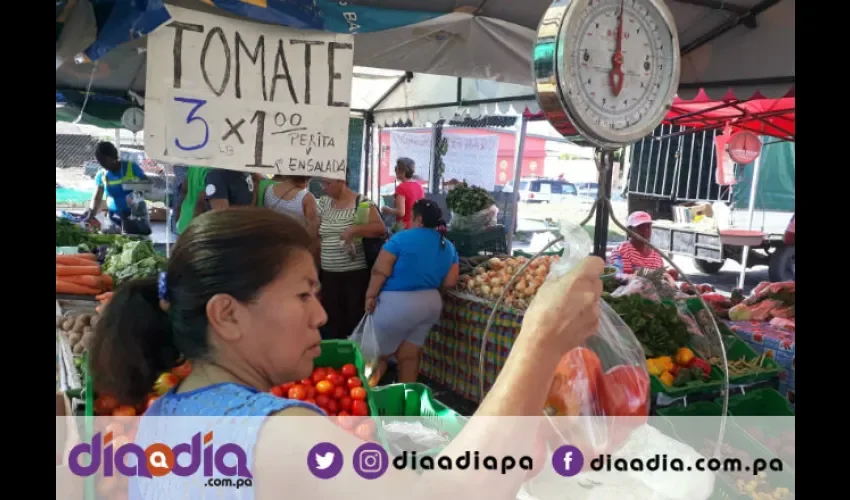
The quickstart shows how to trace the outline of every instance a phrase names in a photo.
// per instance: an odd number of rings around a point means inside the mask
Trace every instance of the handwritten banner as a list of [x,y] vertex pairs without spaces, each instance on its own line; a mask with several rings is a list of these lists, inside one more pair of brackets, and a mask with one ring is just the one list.
[[353,40],[352,36],[314,31],[303,31],[230,19],[168,5],[172,18],[148,37],[145,144],[147,156],[169,163],[188,163],[265,174],[301,175],[337,179],[346,179],[349,120],[349,101],[353,63]]
[[497,134],[485,135],[457,134],[447,134],[448,146],[447,152],[443,159],[445,166],[444,180],[456,179],[477,186],[489,191],[493,191],[495,187],[499,137]]
[[401,157],[406,157],[412,159],[415,163],[415,174],[422,178],[430,181],[431,141],[432,138],[430,133],[420,133],[391,131],[390,134],[390,147],[389,178],[394,180],[395,176],[394,171],[397,159]]

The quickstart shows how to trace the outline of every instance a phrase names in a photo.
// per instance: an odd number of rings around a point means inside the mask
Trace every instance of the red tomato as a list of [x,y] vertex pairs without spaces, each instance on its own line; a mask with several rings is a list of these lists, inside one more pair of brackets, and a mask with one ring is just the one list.
[[164,373],[159,376],[154,385],[154,392],[158,395],[162,395],[169,391],[172,388],[177,385],[180,381],[174,374],[170,373]]
[[334,388],[333,393],[333,397],[335,400],[339,400],[348,395],[348,391],[343,387],[338,386]]
[[95,413],[99,415],[109,415],[120,405],[116,398],[108,395],[104,395],[99,397],[95,400],[94,407]]
[[132,417],[137,415],[136,409],[131,406],[120,406],[114,410],[112,414],[113,416],[126,417]]
[[326,408],[325,408],[328,412],[336,414],[339,410],[339,406],[337,402],[334,400],[329,400],[327,403]]
[[328,396],[323,394],[320,394],[315,397],[316,404],[321,408],[325,409],[329,400]]
[[287,396],[291,399],[302,400],[307,399],[307,392],[306,387],[300,384],[296,384],[296,385],[289,389]]
[[312,404],[318,406],[315,400],[311,398],[308,398],[304,400],[304,402]]
[[352,415],[357,416],[369,416],[369,410],[368,406],[365,401],[361,400],[353,400],[351,404],[351,411]]
[[340,372],[344,377],[348,378],[357,376],[357,371],[355,365],[349,363],[342,366]]
[[330,417],[337,417],[337,413],[335,412],[327,412],[327,415]]
[[316,388],[313,386],[306,386],[307,396],[307,398],[311,399],[315,399],[315,398],[317,394]]
[[299,382],[301,385],[308,386],[314,386],[313,380],[310,378],[307,378],[303,379]]
[[326,375],[330,375],[338,373],[337,372],[337,370],[331,367],[325,367]]
[[173,368],[171,372],[180,379],[184,379],[189,376],[192,370],[192,366],[190,361],[186,361],[175,368]]
[[348,396],[342,396],[338,401],[339,405],[341,409],[346,411],[350,411],[352,403],[352,399]]
[[373,439],[375,429],[375,425],[373,421],[368,419],[361,423],[355,428],[354,433],[356,436],[365,441],[369,441]]
[[346,380],[346,386],[350,389],[356,387],[362,387],[362,381],[357,377],[351,377]]
[[283,391],[284,394],[287,394],[290,388],[291,388],[296,384],[293,382],[289,382],[291,383],[285,383],[281,385],[281,387]]
[[365,389],[361,387],[355,387],[350,390],[350,397],[354,400],[359,400],[364,401],[367,395]]
[[341,417],[349,417],[351,416],[349,412],[343,409],[342,409],[338,412],[338,416]]
[[318,383],[319,381],[324,380],[327,374],[326,370],[324,368],[318,367],[314,369],[314,370],[311,377],[314,383]]
[[637,417],[647,417],[649,410],[649,394],[650,382],[646,372],[640,367],[622,365],[612,368],[605,373],[601,381],[600,402],[606,415]]
[[334,385],[335,386],[344,386],[346,381],[345,377],[339,374],[332,374],[327,376],[327,380],[331,381]]
[[593,351],[580,347],[572,350],[563,356],[556,369],[548,394],[546,406],[555,410],[555,416],[576,416],[587,410],[584,414],[598,414],[597,408],[582,408],[582,405],[592,404],[596,400],[597,388],[602,375],[601,362]]
[[330,381],[326,380],[321,380],[323,381],[318,382],[316,386],[316,391],[320,394],[329,394],[333,393],[334,389],[333,385]]

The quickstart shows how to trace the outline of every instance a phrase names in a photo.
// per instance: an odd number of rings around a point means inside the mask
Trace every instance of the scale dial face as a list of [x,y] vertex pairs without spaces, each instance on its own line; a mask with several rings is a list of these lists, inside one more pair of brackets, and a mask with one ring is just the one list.
[[134,133],[137,133],[144,129],[144,110],[135,107],[126,109],[122,116],[122,124],[124,128]]
[[[597,147],[613,149],[630,144],[651,133],[661,122],[668,111],[677,91],[680,69],[678,36],[671,14],[662,0],[556,0],[549,12],[559,3],[561,20],[555,42],[553,74],[563,110],[578,133]],[[543,27],[542,22],[537,37],[540,45]]]

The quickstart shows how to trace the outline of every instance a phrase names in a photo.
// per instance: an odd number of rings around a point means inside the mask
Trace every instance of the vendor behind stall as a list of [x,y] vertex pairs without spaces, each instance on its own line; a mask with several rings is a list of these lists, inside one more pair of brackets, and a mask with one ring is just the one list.
[[131,220],[131,209],[128,199],[133,193],[124,187],[125,183],[131,183],[147,179],[140,166],[130,161],[121,161],[116,146],[110,142],[104,141],[97,144],[95,154],[95,158],[102,168],[95,176],[95,181],[97,188],[92,198],[90,208],[84,217],[87,222],[97,224],[95,217],[100,208],[104,192],[107,197],[108,219],[116,226],[121,228],[123,232],[130,234],[150,235],[151,231],[150,225]]
[[[608,259],[609,263],[618,268],[622,274],[635,274],[640,269],[656,269],[665,267],[662,257],[659,253],[637,238],[629,233],[629,239],[618,246],[611,254]],[[627,223],[628,228],[636,233],[648,242],[651,238],[652,228],[652,218],[647,212],[637,211],[628,216]]]

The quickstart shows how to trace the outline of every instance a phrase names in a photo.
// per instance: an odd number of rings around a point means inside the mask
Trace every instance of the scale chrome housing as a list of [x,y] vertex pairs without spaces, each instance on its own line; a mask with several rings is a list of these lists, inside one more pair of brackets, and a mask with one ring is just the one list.
[[[656,97],[643,114],[630,123],[628,119],[623,119],[625,125],[619,129],[584,118],[586,114],[579,111],[584,98],[570,97],[570,88],[577,88],[581,86],[576,77],[579,71],[571,71],[575,66],[573,62],[575,47],[569,47],[569,42],[575,37],[584,13],[593,7],[594,0],[555,0],[545,14],[538,28],[534,51],[532,68],[535,91],[540,106],[546,118],[554,128],[566,138],[580,145],[609,149],[617,149],[633,143],[650,134],[663,121],[677,93],[680,74],[680,59],[678,35],[673,17],[663,0],[625,0],[626,11],[638,9],[653,10],[658,14],[651,17],[662,21],[657,27],[662,40],[671,40],[669,63],[665,61],[666,67],[651,74],[660,85]],[[623,85],[628,89],[630,79],[628,74]],[[611,64],[609,55],[602,64]],[[608,4],[612,0],[597,0]]]

